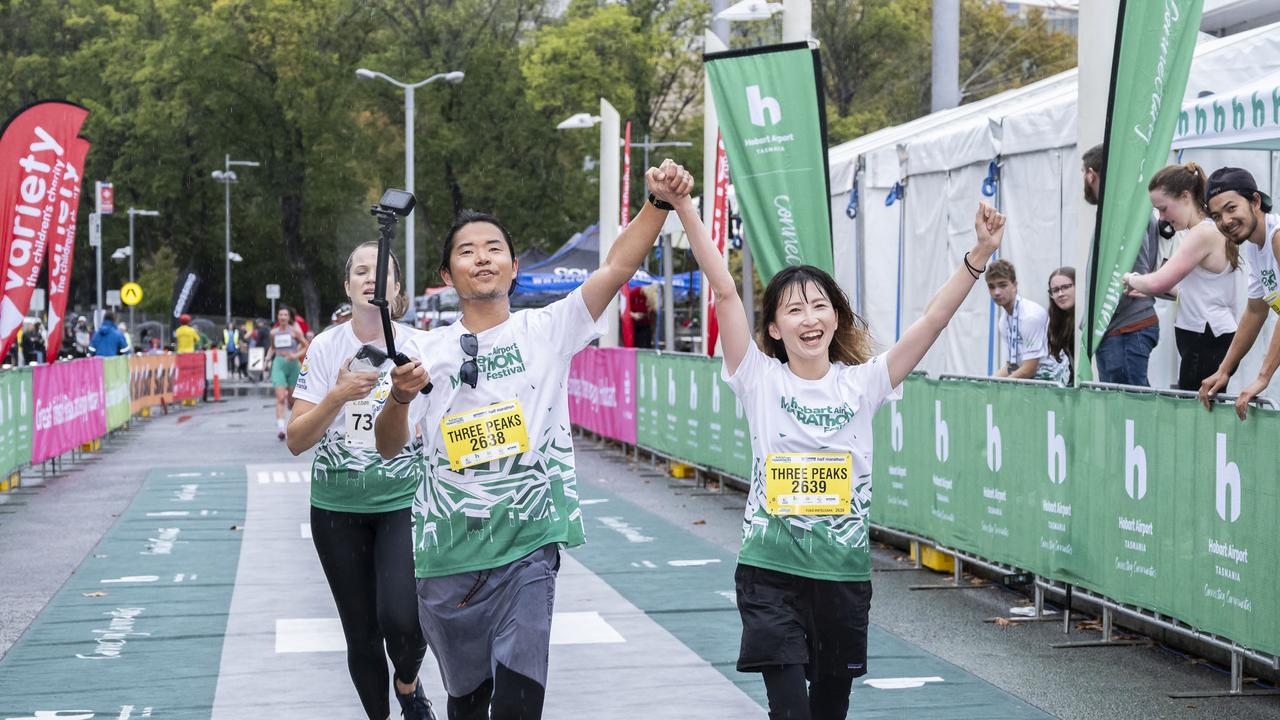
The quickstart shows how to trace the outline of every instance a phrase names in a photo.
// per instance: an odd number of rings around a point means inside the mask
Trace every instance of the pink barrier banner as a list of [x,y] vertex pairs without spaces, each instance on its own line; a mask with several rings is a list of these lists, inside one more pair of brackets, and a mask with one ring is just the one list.
[[637,423],[636,376],[637,370],[636,350],[632,348],[602,348],[588,347],[576,354],[572,361],[569,382],[569,409],[571,422],[603,436],[631,444],[636,443]]
[[88,358],[33,367],[34,425],[31,460],[32,464],[37,464],[68,451],[75,447],[103,436],[106,432],[106,409],[103,378],[104,372],[101,358]]

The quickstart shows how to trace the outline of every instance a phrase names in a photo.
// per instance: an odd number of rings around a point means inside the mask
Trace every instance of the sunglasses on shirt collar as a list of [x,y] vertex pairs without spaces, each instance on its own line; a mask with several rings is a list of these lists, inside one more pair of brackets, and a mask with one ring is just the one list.
[[478,352],[478,340],[475,334],[468,333],[460,336],[459,341],[462,351],[468,358],[462,363],[459,373],[459,378],[461,382],[468,385],[473,389],[477,387],[479,376],[477,358]]

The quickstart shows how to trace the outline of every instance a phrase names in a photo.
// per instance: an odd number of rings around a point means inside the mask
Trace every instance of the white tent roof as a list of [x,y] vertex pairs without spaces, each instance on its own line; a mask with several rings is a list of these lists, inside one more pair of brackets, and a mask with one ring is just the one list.
[[1280,71],[1241,87],[1188,101],[1184,105],[1173,143],[1175,149],[1206,147],[1238,149],[1280,150]]
[[[906,175],[947,170],[1006,155],[1073,146],[1076,141],[1077,72],[1073,69],[1019,89],[1014,89],[971,104],[925,116],[905,124],[880,130],[829,150],[832,194],[844,194],[850,189],[857,156],[864,156],[871,187],[889,187],[902,176],[898,146],[904,146],[907,162]],[[1202,37],[1198,45],[1185,97],[1194,98],[1241,77],[1256,77],[1280,71],[1280,22],[1225,38]]]
[[1226,35],[1280,21],[1280,5],[1274,0],[1205,0],[1202,15],[1201,30],[1217,35]]

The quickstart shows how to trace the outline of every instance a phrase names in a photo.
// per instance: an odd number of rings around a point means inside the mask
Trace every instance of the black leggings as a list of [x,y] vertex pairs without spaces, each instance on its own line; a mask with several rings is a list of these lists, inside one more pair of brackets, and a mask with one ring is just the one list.
[[807,682],[805,665],[791,664],[768,668],[762,672],[769,703],[769,720],[844,720],[848,711],[853,678],[822,674],[811,682]]
[[495,677],[484,681],[478,688],[465,696],[457,697],[449,696],[447,720],[541,720],[545,689],[537,681],[514,671],[498,662]]
[[416,587],[412,553],[411,515],[409,509],[378,513],[355,513],[328,511],[313,506],[310,511],[313,541],[336,604],[346,641],[348,669],[365,711],[371,720],[384,720],[389,716],[387,657],[391,660],[397,680],[411,685],[416,678],[427,648],[418,620]]
[[1215,337],[1207,325],[1203,332],[1195,332],[1175,327],[1175,338],[1180,357],[1178,390],[1198,391],[1203,380],[1216,373],[1234,338],[1234,331]]

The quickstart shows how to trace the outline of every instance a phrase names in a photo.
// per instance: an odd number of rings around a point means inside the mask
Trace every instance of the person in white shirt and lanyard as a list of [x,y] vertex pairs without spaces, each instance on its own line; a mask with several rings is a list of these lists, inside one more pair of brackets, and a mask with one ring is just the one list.
[[[384,720],[389,714],[387,659],[395,669],[395,692],[406,720],[436,720],[417,675],[427,649],[418,620],[413,567],[410,506],[424,473],[420,438],[408,438],[394,456],[384,460],[376,449],[372,423],[386,403],[391,383],[379,308],[373,305],[378,242],[366,242],[357,247],[347,259],[345,289],[354,309],[352,321],[329,327],[310,343],[296,382],[294,410],[288,427],[288,447],[295,456],[317,445],[311,473],[311,536],[336,604],[346,642],[349,673],[369,720]],[[391,254],[387,273],[392,318],[400,318],[410,305],[401,288],[399,262]],[[419,332],[403,324],[393,325],[397,344]]]
[[977,243],[913,324],[886,353],[874,355],[866,321],[854,314],[844,293],[829,273],[809,265],[787,266],[771,279],[764,293],[760,337],[754,342],[734,281],[690,200],[680,199],[675,206],[714,297],[723,353],[722,376],[738,397],[749,425],[753,458],[742,545],[735,574],[737,605],[743,626],[737,670],[763,673],[771,718],[842,719],[847,715],[853,678],[867,673],[867,633],[871,593],[868,518],[872,488],[872,421],[878,407],[900,396],[900,385],[944,330],[1003,239],[1005,217],[984,203],[979,205],[975,222]]
[[509,297],[519,267],[511,236],[495,217],[470,211],[461,212],[444,240],[440,276],[457,290],[463,314],[457,323],[414,337],[402,351],[415,360],[392,371],[391,400],[375,422],[376,445],[385,458],[394,456],[408,439],[412,426],[421,429],[427,473],[414,501],[414,551],[422,629],[440,665],[451,720],[540,718],[545,690],[556,573],[559,566],[558,545],[576,546],[585,542],[577,491],[567,392],[570,358],[605,331],[603,314],[651,249],[673,202],[693,189],[690,173],[669,160],[647,172],[650,199],[613,244],[605,261],[569,296],[543,308],[511,312]]
[[992,262],[986,271],[988,288],[991,298],[1002,310],[998,323],[998,330],[1004,341],[1007,361],[997,369],[995,376],[1028,379],[1036,378],[1041,360],[1048,356],[1047,347],[1048,313],[1042,306],[1019,295],[1015,268],[1011,263],[1003,259]]
[[[1235,336],[1218,370],[1202,382],[1198,395],[1205,408],[1211,410],[1213,397],[1226,387],[1239,362],[1251,349],[1266,320],[1268,309],[1280,314],[1280,215],[1272,213],[1271,197],[1259,191],[1253,175],[1244,169],[1225,167],[1216,171],[1209,177],[1207,195],[1209,216],[1228,240],[1242,247],[1249,270],[1248,303],[1239,321]],[[1248,403],[1267,388],[1280,363],[1280,331],[1273,335],[1258,376],[1238,394],[1235,406],[1238,418],[1246,419]]]

